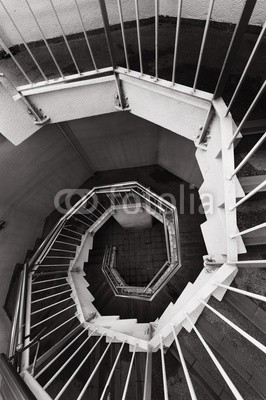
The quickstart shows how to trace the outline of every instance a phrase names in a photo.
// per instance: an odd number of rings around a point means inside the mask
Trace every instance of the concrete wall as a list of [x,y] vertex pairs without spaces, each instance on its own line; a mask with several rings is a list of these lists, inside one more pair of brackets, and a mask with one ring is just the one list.
[[[212,16],[212,20],[219,22],[235,23],[239,20],[245,1],[243,0],[216,0],[214,6]],[[210,0],[183,0],[183,5],[182,16],[186,18],[197,19],[206,19],[208,11]],[[251,18],[250,23],[256,25],[261,25],[264,23],[266,16],[266,7],[265,0],[258,0],[255,9]],[[175,1],[171,0],[162,0],[160,8],[160,14],[165,15],[176,17],[177,13],[177,5]]]
[[158,134],[158,127],[151,123],[126,112],[120,113],[115,113],[117,112],[96,117],[70,121],[69,125],[78,140],[87,154],[92,170],[97,171],[139,166],[157,164]]
[[195,185],[196,187],[200,187],[203,181],[203,179],[196,160],[195,155],[196,148],[195,147],[194,142],[165,129],[162,129],[160,135],[158,150],[158,164],[170,172],[178,176],[184,180]]
[[[5,0],[5,4],[21,31],[27,41],[33,41],[40,40],[41,36],[26,4],[20,0]],[[30,2],[35,13],[47,38],[51,38],[61,36],[60,28],[55,18],[49,1],[36,0]],[[53,0],[54,4],[66,33],[70,34],[80,32],[81,27],[77,11],[75,7],[74,1]],[[216,0],[213,16],[213,20],[224,22],[236,23],[240,15],[244,0]],[[98,0],[78,0],[83,17],[86,29],[91,30],[102,27],[102,22],[99,9]],[[188,18],[205,19],[208,7],[209,0],[184,0],[183,13],[183,17]],[[0,14],[1,22],[0,35],[7,45],[21,43],[21,39],[15,31],[1,5],[0,8]],[[261,25],[265,19],[265,0],[259,0],[251,20],[251,24]],[[176,16],[177,1],[172,0],[160,0],[160,14],[165,15]],[[150,0],[139,1],[140,13],[140,18],[146,18],[154,16],[154,1]],[[110,23],[115,24],[119,22],[117,4],[117,0],[106,0]],[[123,0],[123,8],[124,20],[127,21],[135,19],[134,0]]]
[[0,195],[0,218],[7,221],[6,227],[0,231],[0,267],[1,281],[0,304],[0,351],[6,351],[9,322],[2,308],[6,295],[11,276],[16,263],[23,262],[27,250],[32,248],[37,237],[41,235],[43,227],[44,219],[54,208],[53,201],[55,193],[64,187],[77,187],[89,177],[87,170],[55,126],[49,126],[42,129],[19,146],[15,146],[1,136],[0,145],[0,180],[1,184]]

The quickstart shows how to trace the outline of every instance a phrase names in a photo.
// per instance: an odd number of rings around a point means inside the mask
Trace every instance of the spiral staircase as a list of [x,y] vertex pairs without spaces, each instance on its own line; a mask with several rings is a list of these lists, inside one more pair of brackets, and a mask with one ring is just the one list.
[[[266,85],[265,79],[237,126],[231,113],[238,98],[240,88],[264,38],[266,22],[261,30],[234,92],[226,104],[222,97],[230,70],[256,3],[252,0],[244,2],[241,17],[235,28],[214,92],[210,93],[197,89],[198,80],[214,3],[210,0],[193,86],[184,86],[174,82],[182,13],[182,1],[178,2],[172,81],[159,78],[158,58],[159,1],[155,0],[155,27],[154,77],[143,72],[138,2],[135,3],[139,64],[139,73],[130,69],[122,4],[118,0],[118,10],[126,69],[115,61],[114,46],[105,1],[99,0],[100,10],[112,67],[97,69],[79,7],[75,0],[88,50],[95,68],[84,72],[80,71],[61,24],[59,15],[50,0],[77,73],[69,76],[63,73],[45,37],[44,42],[59,73],[58,79],[49,79],[25,43],[28,52],[45,81],[32,81],[32,69],[25,69],[13,51],[1,40],[1,45],[20,71],[22,77],[14,76],[14,81],[2,73],[2,83],[15,102],[20,116],[33,132],[54,119],[52,106],[47,114],[41,111],[50,108],[47,99],[71,87],[72,94],[81,87],[88,89],[112,82],[117,89],[113,107],[120,112],[132,112],[156,122],[160,101],[169,99],[160,122],[171,130],[170,114],[174,109],[181,123],[184,112],[198,115],[200,128],[194,132],[195,156],[203,177],[198,193],[205,216],[180,214],[180,204],[174,205],[164,199],[163,193],[154,186],[152,191],[142,182],[121,180],[112,184],[94,185],[58,218],[49,234],[39,241],[12,283],[11,307],[12,327],[8,352],[0,357],[1,393],[4,400],[98,399],[102,400],[151,399],[266,399],[265,372],[265,266],[266,222],[248,224],[254,210],[265,218],[265,175],[254,173],[250,163],[258,154],[265,159],[265,127],[258,123],[249,128],[247,119],[258,105]],[[150,279],[139,285],[128,285],[119,268],[119,246],[115,243],[102,243],[103,229],[119,211],[135,209],[149,214],[162,225],[165,239],[165,260]],[[195,243],[201,253],[201,264],[192,276],[187,273],[193,262],[193,247]],[[136,92],[150,101],[148,109],[137,109]],[[13,83],[21,78],[28,80],[27,85]],[[193,230],[184,229],[189,224],[194,225]],[[15,23],[6,7],[9,18]]]

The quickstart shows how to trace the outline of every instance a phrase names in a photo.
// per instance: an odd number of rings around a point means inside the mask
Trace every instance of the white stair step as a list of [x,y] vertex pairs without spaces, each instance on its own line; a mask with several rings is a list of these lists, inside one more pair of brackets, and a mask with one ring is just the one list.
[[[224,205],[225,198],[224,185],[224,181],[222,165],[222,159],[214,159],[210,165],[210,169],[206,173],[204,176],[204,181],[199,190],[199,193],[203,203],[204,208],[204,199],[208,204],[208,196],[210,193],[213,197],[213,206],[216,207]],[[245,195],[237,177],[233,178],[236,184],[236,196],[238,199],[243,197]],[[208,209],[210,205],[206,204],[205,211],[207,213],[206,217],[208,218]]]
[[[204,239],[208,254],[216,259],[217,262],[221,257],[221,255],[227,255],[227,235],[225,225],[225,212],[223,208],[217,208],[219,209],[214,209],[214,213],[209,215],[208,220],[201,225],[201,229]],[[246,249],[242,238],[237,236],[238,252],[240,254],[246,253]]]
[[155,332],[156,333],[168,322],[169,318],[173,315],[172,310],[174,305],[171,301],[159,319],[158,322]]

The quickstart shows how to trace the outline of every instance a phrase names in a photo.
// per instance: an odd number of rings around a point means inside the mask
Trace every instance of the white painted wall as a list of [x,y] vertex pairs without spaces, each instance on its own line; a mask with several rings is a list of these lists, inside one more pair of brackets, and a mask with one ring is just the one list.
[[160,135],[158,150],[158,164],[170,172],[178,176],[182,179],[198,187],[202,184],[203,180],[202,175],[199,169],[196,159],[194,155],[196,150],[194,142],[172,132],[162,128]]
[[[242,11],[245,0],[216,0],[215,3],[212,14],[212,20],[219,22],[235,23],[238,21]],[[210,0],[183,0],[183,4],[182,15],[184,18],[199,19],[205,19],[208,12]],[[265,0],[258,0],[252,16],[250,22],[251,24],[258,25],[262,25],[266,18],[266,5]],[[162,0],[160,8],[160,14],[165,15],[176,17],[177,13],[177,2],[172,0]]]
[[6,350],[9,322],[2,308],[12,273],[16,264],[23,262],[27,250],[32,248],[37,238],[42,233],[44,218],[54,209],[53,200],[55,193],[64,187],[78,187],[90,176],[84,166],[55,126],[47,126],[19,146],[12,145],[9,141],[2,137],[0,141],[0,180],[1,184],[0,195],[0,219],[7,220],[7,225],[0,233],[0,270],[1,280],[0,303],[0,352]]
[[157,164],[158,135],[158,127],[155,125],[143,119],[138,118],[127,112],[118,112],[98,116],[70,121],[69,125],[82,146],[88,157],[92,170],[98,171]]
[[[19,28],[27,41],[33,41],[40,40],[41,36],[26,4],[20,0],[5,0],[4,2]],[[49,0],[36,0],[30,2],[44,32],[47,38],[51,38],[61,36],[60,28],[54,16]],[[66,33],[71,34],[82,31],[77,11],[73,0],[69,1],[61,0],[53,0],[54,4]],[[227,22],[236,23],[240,15],[244,0],[216,0],[215,7],[213,13],[213,20],[221,22]],[[98,0],[78,0],[84,19],[86,29],[91,30],[103,27],[98,4]],[[188,18],[205,19],[208,7],[209,0],[184,0],[183,13],[183,17]],[[0,5],[0,14],[1,22],[0,35],[7,45],[13,45],[17,43],[21,43],[21,39],[15,31],[9,19]],[[264,22],[266,13],[265,0],[259,0],[251,20],[251,24],[260,25]],[[173,0],[160,0],[160,15],[176,16],[177,1]],[[146,18],[154,16],[154,0],[144,0],[139,2],[140,12],[140,18]],[[122,0],[124,21],[135,20],[134,0]],[[110,23],[115,24],[119,22],[117,0],[106,0]]]

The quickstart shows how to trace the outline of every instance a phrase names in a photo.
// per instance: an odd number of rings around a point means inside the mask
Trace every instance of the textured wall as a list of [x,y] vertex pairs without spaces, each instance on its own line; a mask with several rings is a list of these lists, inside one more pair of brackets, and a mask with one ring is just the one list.
[[[240,17],[243,6],[246,2],[243,0],[216,0],[214,6],[212,16],[212,20],[220,22],[236,23]],[[182,16],[186,18],[197,19],[206,19],[208,11],[210,0],[183,0],[183,7]],[[261,25],[264,23],[266,16],[266,7],[265,0],[257,0],[257,3],[250,21],[251,24],[257,25]],[[177,13],[177,5],[175,1],[171,0],[162,0],[160,11],[162,15],[172,16],[176,17]]]
[[[27,6],[23,0],[4,0],[4,3],[20,28],[26,40],[29,41],[40,40],[41,36],[37,27]],[[29,1],[34,11],[47,38],[61,36],[61,31],[50,4],[48,0],[37,0],[33,1]],[[74,1],[56,0],[52,0],[57,11],[64,29],[67,34],[79,33],[82,29],[77,10]],[[85,26],[87,30],[91,30],[103,27],[98,0],[78,0],[84,21]],[[0,35],[8,45],[21,42],[11,23],[0,5],[0,10],[1,26]],[[113,24],[119,23],[118,9],[116,0],[106,0],[107,9],[110,23]],[[151,0],[139,1],[140,11],[140,18],[146,18],[151,17],[154,13],[154,2]],[[134,1],[130,0],[123,0],[123,15],[125,21],[133,20],[135,15],[134,6]]]
[[89,177],[89,173],[54,125],[42,129],[19,146],[15,146],[1,136],[0,141],[0,180],[1,184],[0,195],[0,218],[7,221],[6,228],[0,231],[0,269],[1,273],[0,312],[0,351],[5,351],[7,334],[8,321],[2,309],[11,276],[16,263],[23,262],[27,250],[32,248],[36,239],[42,232],[44,218],[54,209],[53,202],[54,194],[59,190],[66,187],[77,187]]
[[[4,0],[4,3],[20,28],[22,33],[27,41],[41,40],[41,36],[27,6],[23,0]],[[30,3],[34,11],[47,38],[61,36],[60,28],[54,16],[49,0],[31,0]],[[75,7],[74,1],[57,0],[53,0],[54,4],[66,33],[70,34],[82,31],[77,11]],[[218,21],[235,23],[239,17],[244,0],[216,0],[213,16],[213,19]],[[91,30],[102,27],[102,23],[98,4],[98,0],[78,0],[84,19],[86,29]],[[183,17],[199,19],[205,19],[209,0],[183,0]],[[0,15],[1,21],[0,36],[8,45],[21,43],[21,39],[15,31],[10,21],[3,10],[2,6],[0,6]],[[250,23],[259,25],[263,23],[265,19],[265,0],[259,0]],[[177,1],[172,0],[160,0],[160,14],[165,15],[176,16]],[[140,18],[147,18],[154,15],[154,1],[150,0],[139,1],[140,11]],[[114,24],[119,22],[117,0],[106,0],[110,23]],[[122,0],[124,19],[126,21],[135,19],[134,0]]]
[[178,176],[184,180],[195,185],[197,188],[203,183],[203,179],[196,160],[195,155],[196,148],[195,147],[194,142],[165,129],[162,129],[160,135],[158,150],[158,164],[170,172]]
[[97,171],[130,167],[157,164],[158,130],[157,126],[151,123],[126,112],[122,112],[103,115],[98,117],[86,118],[69,122],[69,125],[86,152],[90,161],[90,165],[93,170]]

